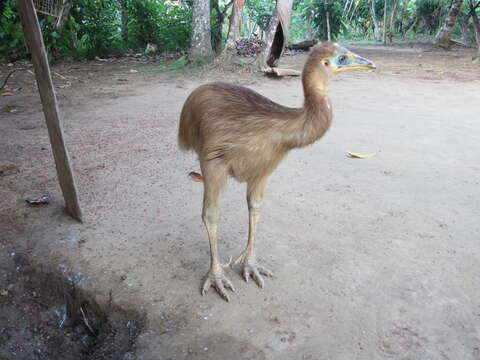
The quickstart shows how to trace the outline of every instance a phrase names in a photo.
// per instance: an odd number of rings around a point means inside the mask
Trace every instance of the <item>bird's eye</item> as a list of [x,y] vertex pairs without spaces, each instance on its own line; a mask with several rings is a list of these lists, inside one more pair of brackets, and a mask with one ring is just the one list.
[[341,64],[342,65],[346,63],[347,59],[348,58],[344,55],[341,55],[338,59],[339,64]]

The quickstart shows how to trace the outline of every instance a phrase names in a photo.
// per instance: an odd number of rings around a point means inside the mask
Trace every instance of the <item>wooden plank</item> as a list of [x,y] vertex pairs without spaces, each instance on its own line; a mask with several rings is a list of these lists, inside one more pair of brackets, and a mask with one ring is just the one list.
[[273,75],[278,77],[289,76],[301,76],[302,72],[297,70],[291,69],[284,69],[274,67],[270,68],[267,68],[262,71],[268,75]]
[[32,0],[17,0],[17,5],[19,10],[25,38],[32,57],[35,73],[51,144],[56,166],[59,182],[64,198],[67,213],[77,220],[82,222],[82,215],[77,194],[76,186],[70,164],[69,156],[64,142],[62,120],[59,113],[56,96],[52,82],[48,60],[38,20]]

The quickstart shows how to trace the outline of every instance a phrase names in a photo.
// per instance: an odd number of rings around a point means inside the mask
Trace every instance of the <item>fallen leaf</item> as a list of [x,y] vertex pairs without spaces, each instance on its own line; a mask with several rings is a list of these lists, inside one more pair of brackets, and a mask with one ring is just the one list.
[[10,92],[6,91],[8,92],[4,92],[0,95],[3,96],[12,96],[16,95],[12,92]]
[[5,106],[2,110],[4,112],[10,113],[14,113],[18,111],[18,109],[17,108],[13,106],[7,106],[9,105]]
[[130,68],[129,73],[138,73],[138,70],[132,69],[131,70]]
[[366,153],[366,154],[351,152],[347,152],[348,156],[352,158],[361,158],[359,159],[371,158],[377,155],[375,154],[377,153]]
[[125,82],[129,80],[125,78],[118,78],[117,81]]
[[0,176],[5,176],[17,173],[18,171],[18,167],[15,165],[11,163],[6,163],[0,162]]

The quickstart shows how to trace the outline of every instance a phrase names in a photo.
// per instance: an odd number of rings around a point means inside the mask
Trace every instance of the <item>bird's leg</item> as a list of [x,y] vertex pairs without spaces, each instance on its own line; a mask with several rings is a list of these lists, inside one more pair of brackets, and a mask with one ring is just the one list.
[[249,231],[247,247],[246,248],[235,262],[235,264],[241,264],[243,268],[242,272],[245,279],[248,282],[250,275],[262,289],[264,286],[264,281],[262,275],[269,277],[273,276],[272,272],[266,268],[257,264],[254,242],[255,241],[257,225],[260,215],[260,211],[263,201],[263,192],[265,183],[264,181],[254,186],[248,186],[247,193],[247,200],[249,212]]
[[220,215],[217,203],[219,189],[212,189],[209,183],[205,183],[204,203],[202,217],[204,223],[208,234],[210,245],[210,269],[206,275],[201,291],[202,295],[204,295],[212,285],[217,291],[226,301],[230,300],[226,289],[233,291],[235,291],[233,285],[228,278],[225,277],[224,272],[224,268],[229,267],[230,264],[222,265],[219,260],[217,244],[217,227]]

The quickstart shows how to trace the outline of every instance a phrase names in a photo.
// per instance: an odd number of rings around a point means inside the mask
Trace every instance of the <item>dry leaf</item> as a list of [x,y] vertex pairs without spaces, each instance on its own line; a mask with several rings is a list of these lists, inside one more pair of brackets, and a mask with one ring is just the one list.
[[15,165],[11,163],[6,163],[0,162],[0,176],[5,176],[14,174],[18,172],[18,167]]
[[359,159],[371,158],[377,155],[375,154],[377,153],[366,153],[366,154],[351,152],[347,152],[348,156],[352,158],[361,158]]
[[125,78],[118,78],[117,81],[125,82],[129,80]]
[[132,69],[131,70],[130,68],[129,73],[138,73],[138,70]]
[[16,95],[12,92],[10,92],[6,91],[8,92],[4,92],[0,95],[3,96],[12,96]]

